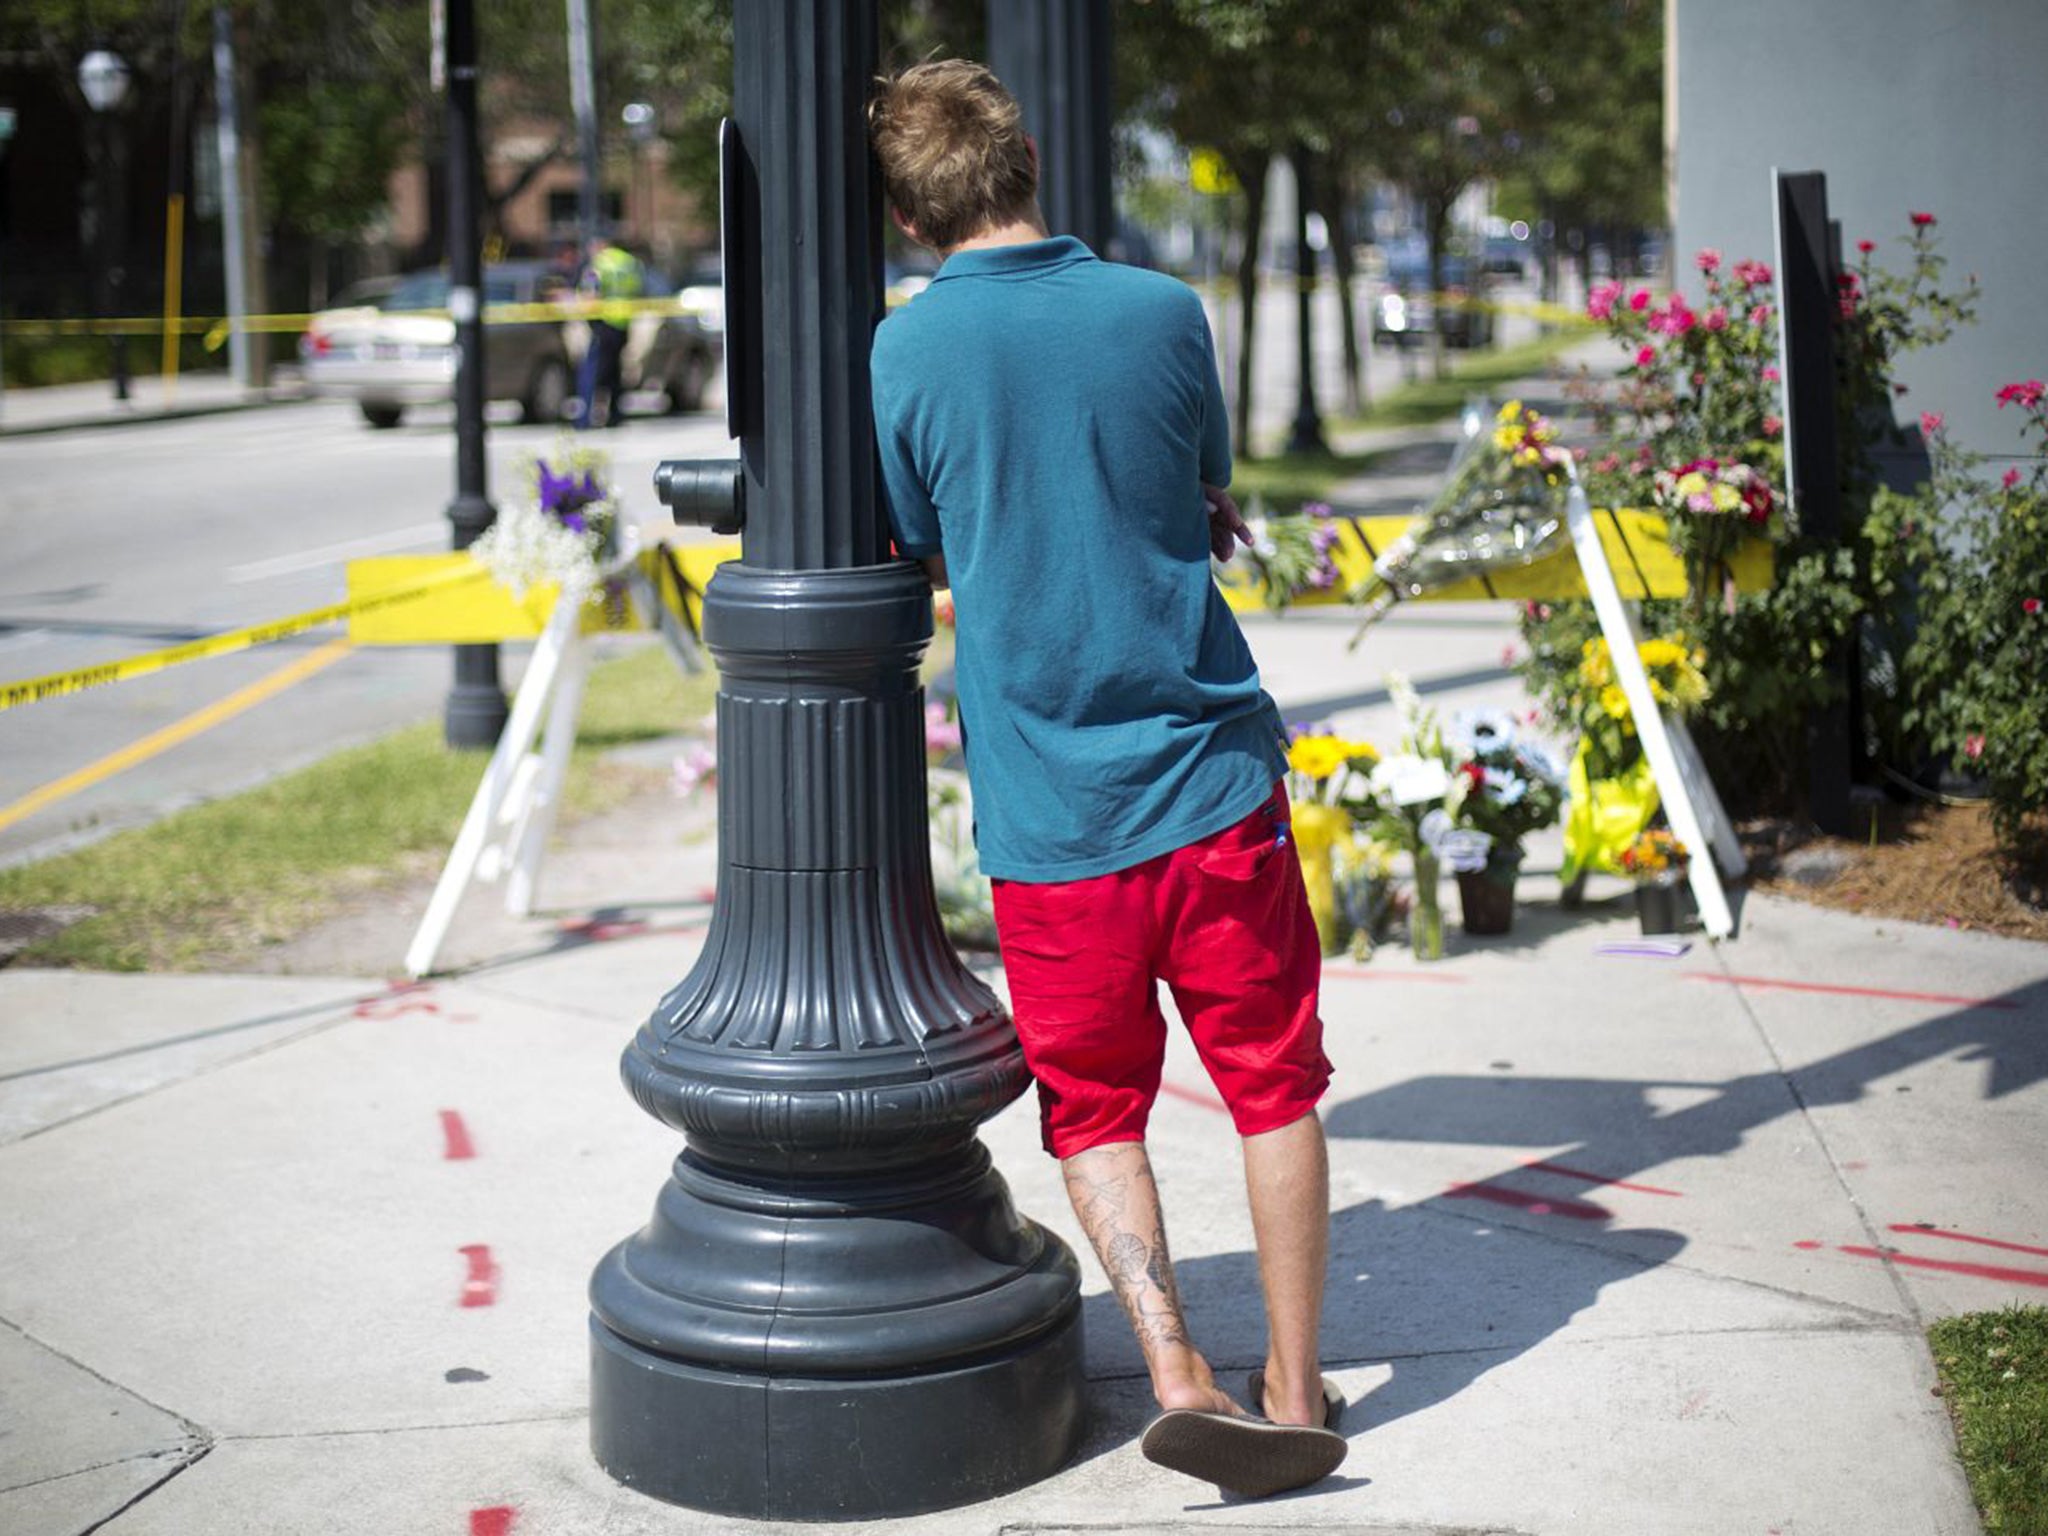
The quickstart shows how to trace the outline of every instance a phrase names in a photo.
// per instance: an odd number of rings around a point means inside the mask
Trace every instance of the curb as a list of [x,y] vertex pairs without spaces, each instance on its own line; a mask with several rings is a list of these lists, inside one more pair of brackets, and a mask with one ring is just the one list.
[[37,436],[86,429],[156,424],[308,403],[316,397],[305,396],[282,399],[263,399],[195,405],[125,414],[81,415],[21,425],[8,425],[0,420],[0,439]]

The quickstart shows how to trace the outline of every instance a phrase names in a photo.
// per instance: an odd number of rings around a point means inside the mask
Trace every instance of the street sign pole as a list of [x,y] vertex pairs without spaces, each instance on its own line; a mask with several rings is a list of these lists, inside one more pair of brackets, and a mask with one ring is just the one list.
[[[446,0],[449,307],[456,338],[456,495],[447,508],[453,548],[462,550],[479,538],[496,518],[486,492],[485,335],[483,324],[476,106],[477,70],[474,0]],[[499,678],[499,657],[495,643],[454,646],[455,680],[444,708],[444,740],[450,748],[486,749],[498,742],[510,712]]]
[[656,483],[679,517],[743,532],[742,559],[722,565],[705,592],[703,633],[719,667],[719,874],[711,926],[695,968],[663,998],[625,1051],[622,1072],[636,1103],[687,1138],[647,1227],[606,1254],[591,1279],[591,1448],[608,1473],[641,1493],[700,1509],[777,1521],[892,1517],[992,1497],[1054,1473],[1079,1447],[1083,1389],[1078,1264],[1064,1243],[1018,1214],[975,1129],[1024,1090],[1028,1076],[1011,1024],[993,993],[960,963],[940,928],[930,869],[920,662],[932,634],[931,590],[918,564],[892,558],[875,457],[867,356],[882,305],[880,196],[863,122],[877,55],[874,0],[784,0],[735,7],[735,110],[724,139],[725,278],[740,462],[664,464]]

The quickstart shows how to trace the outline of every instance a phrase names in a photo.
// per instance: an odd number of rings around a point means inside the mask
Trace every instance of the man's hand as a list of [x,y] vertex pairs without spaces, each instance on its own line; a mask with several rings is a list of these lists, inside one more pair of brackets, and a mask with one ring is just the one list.
[[1201,490],[1208,507],[1210,542],[1213,556],[1219,562],[1229,562],[1239,542],[1249,549],[1255,541],[1236,503],[1227,490],[1204,483]]

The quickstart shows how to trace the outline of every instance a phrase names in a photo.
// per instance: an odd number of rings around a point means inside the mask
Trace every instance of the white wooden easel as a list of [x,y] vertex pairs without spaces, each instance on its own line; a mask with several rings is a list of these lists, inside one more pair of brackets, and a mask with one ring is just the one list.
[[[414,979],[429,974],[462,897],[473,882],[506,879],[506,911],[513,916],[530,916],[547,844],[555,822],[574,741],[590,660],[591,640],[581,631],[585,604],[557,601],[520,682],[507,721],[403,963]],[[636,550],[628,528],[625,551],[605,568],[604,577],[622,576],[646,608],[671,653],[685,672],[700,672],[706,664],[693,634],[672,615],[635,563]]]
[[1706,933],[1717,940],[1733,933],[1734,923],[1721,878],[1739,879],[1748,868],[1731,822],[1681,718],[1667,715],[1657,703],[1638,649],[1641,638],[1633,613],[1623,601],[1574,465],[1566,510],[1568,530],[1594,607],[1674,834],[1691,851],[1687,876]]

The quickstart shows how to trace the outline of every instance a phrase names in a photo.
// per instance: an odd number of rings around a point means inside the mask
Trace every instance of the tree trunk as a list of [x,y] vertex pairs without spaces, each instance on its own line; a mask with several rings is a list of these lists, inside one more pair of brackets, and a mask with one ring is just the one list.
[[1328,165],[1318,187],[1318,208],[1330,233],[1332,257],[1341,318],[1341,335],[1347,411],[1356,414],[1362,411],[1369,400],[1369,382],[1362,364],[1358,340],[1354,297],[1355,263],[1345,214],[1349,203],[1349,174],[1333,159]]
[[[237,89],[240,105],[240,147],[242,238],[245,255],[247,312],[253,316],[270,313],[264,222],[260,206],[262,142],[259,126],[259,105],[255,91],[253,22],[246,12],[237,11],[234,19]],[[272,339],[266,332],[256,331],[249,336],[250,384],[260,390],[268,386]]]
[[1251,459],[1251,412],[1253,393],[1259,244],[1262,230],[1268,157],[1262,154],[1230,160],[1230,168],[1244,190],[1247,211],[1246,224],[1237,271],[1238,299],[1240,312],[1235,435],[1235,451],[1238,458]]
[[1431,318],[1430,350],[1433,378],[1443,380],[1448,373],[1443,334],[1444,254],[1443,245],[1449,222],[1450,198],[1432,194],[1425,201],[1425,226],[1428,254],[1429,305]]

